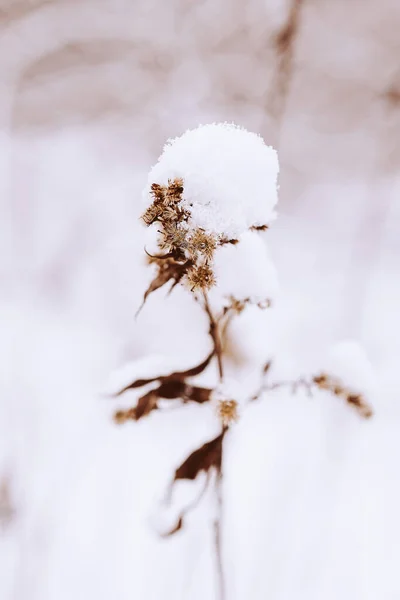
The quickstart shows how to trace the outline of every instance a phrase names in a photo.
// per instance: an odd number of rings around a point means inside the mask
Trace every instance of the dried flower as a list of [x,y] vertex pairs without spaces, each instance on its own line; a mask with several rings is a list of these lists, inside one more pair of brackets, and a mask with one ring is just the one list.
[[184,190],[184,183],[182,178],[176,178],[173,180],[168,180],[168,186],[165,193],[165,201],[168,205],[172,202],[176,203],[182,201],[182,194]]
[[234,422],[238,422],[238,403],[234,400],[219,400],[217,407],[217,414],[221,421],[223,426],[226,427],[230,425]]
[[142,218],[146,225],[149,226],[156,221],[179,221],[184,220],[187,215],[187,211],[178,206],[182,199],[183,187],[183,180],[179,178],[168,182],[168,186],[164,186],[154,183],[151,186],[150,194],[153,200],[152,204],[148,207],[142,216]]
[[197,228],[190,236],[188,248],[188,253],[191,258],[197,258],[199,254],[204,257],[207,261],[211,261],[213,257],[215,250],[217,246],[217,239],[213,235],[206,233],[202,228]]
[[161,232],[161,237],[159,243],[160,249],[164,250],[166,249],[170,251],[175,250],[180,250],[182,255],[184,256],[184,252],[188,247],[189,244],[188,239],[188,234],[187,230],[173,222],[171,223],[166,223],[163,228]]
[[162,213],[162,209],[159,204],[152,203],[146,210],[141,217],[144,222],[147,226],[149,226],[156,221],[157,221]]
[[211,267],[207,264],[203,264],[198,266],[194,266],[189,269],[186,275],[187,282],[189,287],[191,291],[201,290],[206,291],[208,290],[216,284],[215,276]]

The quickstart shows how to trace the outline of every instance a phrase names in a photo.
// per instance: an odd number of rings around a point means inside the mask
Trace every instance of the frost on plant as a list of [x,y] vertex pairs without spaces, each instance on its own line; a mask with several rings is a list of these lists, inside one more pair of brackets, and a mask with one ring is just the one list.
[[[221,488],[224,440],[226,434],[235,424],[248,403],[261,400],[274,388],[287,386],[292,392],[303,386],[311,393],[318,388],[341,398],[365,417],[371,416],[372,412],[365,398],[357,390],[349,388],[346,383],[324,372],[294,381],[270,382],[270,362],[259,374],[261,382],[258,393],[244,398],[238,383],[230,381],[225,372],[225,342],[231,322],[251,305],[262,310],[270,307],[276,288],[276,274],[265,243],[261,238],[276,216],[278,160],[276,151],[265,144],[261,137],[231,124],[213,124],[199,127],[167,143],[156,165],[151,169],[144,193],[144,211],[142,217],[144,225],[157,231],[156,248],[146,248],[147,260],[155,275],[144,295],[144,304],[150,294],[168,284],[169,291],[181,284],[202,308],[208,320],[211,349],[203,361],[189,369],[156,374],[149,377],[140,376],[117,393],[117,397],[132,389],[143,390],[134,407],[115,412],[115,421],[120,424],[131,420],[138,421],[172,401],[201,404],[210,403],[220,424],[220,433],[195,451],[178,467],[171,479],[171,490],[179,480],[195,480],[200,473],[206,473],[206,488],[213,480],[220,512],[222,508]],[[220,514],[215,523],[215,544],[219,569],[220,597],[223,597],[223,580],[220,551]],[[218,380],[209,386],[199,385],[198,378],[213,363],[218,366]],[[169,533],[182,529],[186,512],[194,508],[193,504],[180,514]]]

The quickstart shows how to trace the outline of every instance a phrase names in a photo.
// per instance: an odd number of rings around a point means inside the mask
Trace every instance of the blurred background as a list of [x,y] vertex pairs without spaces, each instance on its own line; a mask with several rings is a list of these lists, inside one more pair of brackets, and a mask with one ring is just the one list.
[[[112,425],[110,405],[100,397],[109,373],[126,361],[169,345],[169,352],[178,351],[193,315],[168,304],[162,293],[152,306],[165,306],[169,318],[147,309],[137,323],[133,318],[147,281],[141,258],[144,239],[139,220],[141,191],[166,139],[205,122],[232,121],[262,135],[279,153],[281,167],[279,217],[267,235],[283,288],[270,335],[300,372],[312,368],[322,351],[340,339],[353,338],[364,346],[375,378],[374,419],[366,424],[336,402],[312,403],[302,395],[252,409],[240,424],[227,456],[227,507],[224,556],[229,600],[399,599],[400,519],[398,364],[400,357],[400,36],[400,3],[396,0],[200,0],[0,0],[0,600],[211,599],[216,596],[208,510],[199,511],[190,528],[172,540],[160,541],[148,527],[147,516],[155,498],[181,459],[210,435],[214,415],[192,408],[120,429]],[[177,323],[182,331],[171,338],[171,323]],[[192,345],[193,361],[204,355]]]

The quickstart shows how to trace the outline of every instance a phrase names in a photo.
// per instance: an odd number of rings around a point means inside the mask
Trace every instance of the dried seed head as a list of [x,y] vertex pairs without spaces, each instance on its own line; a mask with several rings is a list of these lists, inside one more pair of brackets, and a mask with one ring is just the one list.
[[153,202],[159,203],[163,202],[165,194],[165,187],[155,183],[154,182],[151,186],[151,195],[153,198]]
[[182,253],[187,249],[188,245],[188,235],[187,230],[182,228],[183,227],[178,227],[176,223],[165,223],[163,228],[161,232],[161,237],[159,243],[160,249],[165,250],[165,249],[170,250],[178,249],[182,251]]
[[189,255],[193,258],[195,258],[199,255],[203,256],[207,260],[212,260],[214,252],[217,246],[217,239],[213,235],[206,233],[202,228],[196,228],[190,236],[188,251],[189,251]]
[[229,302],[225,307],[225,313],[227,313],[231,311],[236,314],[239,314],[245,309],[246,305],[250,302],[250,298],[247,298],[240,300],[236,298],[232,295],[231,294],[228,298],[228,302]]
[[123,424],[129,420],[136,420],[136,412],[135,408],[131,408],[127,410],[120,410],[115,412],[114,415],[114,422],[117,424]]
[[179,178],[168,182],[168,186],[163,186],[153,182],[150,192],[153,199],[152,203],[146,210],[142,216],[143,221],[149,226],[157,220],[164,221],[181,221],[187,218],[187,212],[178,206],[182,199],[183,187],[183,180]]
[[262,310],[264,310],[271,307],[271,300],[269,299],[265,299],[260,301],[257,303],[258,308],[259,308]]
[[165,197],[165,201],[168,205],[173,202],[178,202],[182,200],[182,194],[184,189],[183,184],[183,178],[176,178],[173,180],[168,180],[168,186],[166,190]]
[[224,427],[225,426],[229,426],[234,422],[238,422],[238,403],[234,400],[219,400],[217,407],[217,413]]
[[147,226],[149,226],[153,223],[159,219],[162,213],[162,209],[159,204],[152,203],[146,210],[141,217],[144,222]]
[[194,266],[188,270],[187,275],[187,282],[191,290],[194,291],[199,289],[204,290],[208,290],[216,284],[216,280],[213,272],[211,268],[208,264],[202,264],[204,265]]

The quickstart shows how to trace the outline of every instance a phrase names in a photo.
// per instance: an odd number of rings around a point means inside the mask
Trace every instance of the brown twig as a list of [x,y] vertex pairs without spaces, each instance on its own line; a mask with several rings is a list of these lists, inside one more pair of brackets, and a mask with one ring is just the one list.
[[269,110],[276,119],[279,125],[281,123],[285,110],[291,81],[293,77],[293,68],[295,44],[299,29],[301,12],[301,5],[304,4],[304,0],[292,0],[287,19],[285,24],[275,38],[275,45],[278,56],[278,64],[277,69],[273,83],[271,87],[271,95],[267,101]]
[[266,391],[271,391],[282,388],[286,387],[291,388],[291,391],[293,394],[297,392],[299,388],[304,388],[307,392],[310,397],[312,396],[314,382],[310,381],[303,377],[292,381],[288,380],[280,381],[268,384],[269,383],[263,383],[260,387],[257,393],[252,397],[252,401],[258,400],[262,393]]
[[301,377],[295,380],[287,380],[270,383],[263,382],[258,391],[251,399],[252,402],[258,400],[263,392],[270,391],[286,387],[291,389],[291,392],[294,394],[301,388],[305,389],[311,398],[316,389],[328,392],[335,396],[342,398],[347,404],[355,409],[361,417],[368,419],[373,415],[373,410],[365,398],[361,393],[356,393],[351,390],[342,384],[340,380],[327,374],[323,373],[309,378]]
[[209,320],[210,327],[209,329],[209,333],[212,339],[214,347],[216,357],[217,357],[219,377],[222,382],[223,376],[222,351],[222,347],[219,328],[218,323],[213,314],[211,308],[209,304],[207,293],[203,290],[202,294],[204,302],[204,308]]

